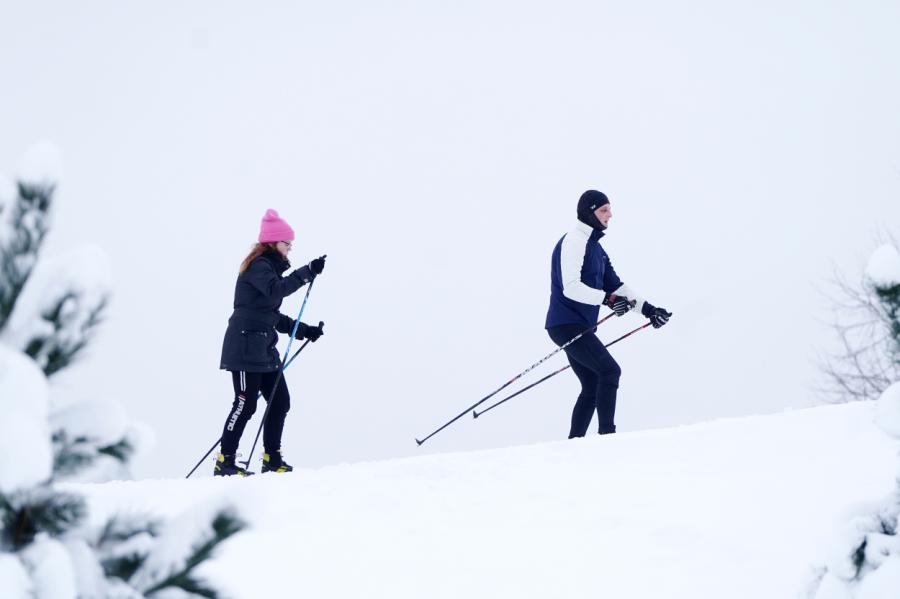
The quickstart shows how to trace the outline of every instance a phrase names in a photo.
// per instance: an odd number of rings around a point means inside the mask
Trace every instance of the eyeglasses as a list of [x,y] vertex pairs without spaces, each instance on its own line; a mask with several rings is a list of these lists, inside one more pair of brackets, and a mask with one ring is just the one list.
[[288,250],[292,248],[292,242],[286,241],[279,242],[287,246]]

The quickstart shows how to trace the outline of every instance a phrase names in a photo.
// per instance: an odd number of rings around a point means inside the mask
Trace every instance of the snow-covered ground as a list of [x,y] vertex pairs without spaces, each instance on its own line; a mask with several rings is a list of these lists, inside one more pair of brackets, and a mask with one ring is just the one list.
[[240,506],[251,527],[225,544],[216,560],[202,567],[209,577],[233,597],[416,597],[575,597],[752,599],[799,596],[835,547],[835,525],[850,503],[880,499],[893,489],[898,460],[897,444],[872,424],[876,404],[866,403],[808,409],[665,429],[477,452],[436,455],[295,471],[289,475],[260,475],[247,479],[213,479],[211,462],[190,480],[151,480],[68,486],[87,495],[95,521],[123,508],[167,515],[218,506],[225,496]]

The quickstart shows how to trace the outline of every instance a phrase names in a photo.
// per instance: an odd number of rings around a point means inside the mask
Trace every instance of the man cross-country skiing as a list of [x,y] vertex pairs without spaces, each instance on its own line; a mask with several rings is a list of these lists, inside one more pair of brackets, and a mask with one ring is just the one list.
[[[551,296],[545,327],[553,342],[561,346],[597,323],[600,305],[608,305],[620,317],[632,309],[639,309],[655,328],[665,325],[672,314],[644,300],[620,280],[600,242],[612,216],[609,200],[601,191],[589,190],[582,195],[577,206],[578,224],[556,244],[552,255],[551,274]],[[569,438],[585,436],[595,410],[598,416],[600,434],[616,433],[615,419],[616,396],[622,370],[592,330],[564,349],[568,360],[582,387],[573,410]]]

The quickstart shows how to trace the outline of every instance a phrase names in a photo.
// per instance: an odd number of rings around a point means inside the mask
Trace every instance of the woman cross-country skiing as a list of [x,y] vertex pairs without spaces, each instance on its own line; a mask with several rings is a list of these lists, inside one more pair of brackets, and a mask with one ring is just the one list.
[[[291,227],[274,210],[268,209],[262,220],[258,242],[241,264],[235,288],[233,312],[224,337],[220,368],[231,372],[235,395],[234,401],[225,423],[221,439],[221,449],[214,468],[214,475],[221,476],[237,475],[246,476],[253,473],[237,465],[235,459],[242,432],[256,409],[257,397],[261,390],[269,406],[264,426],[263,441],[264,448],[262,472],[290,472],[293,468],[285,462],[281,453],[281,439],[286,415],[290,407],[290,397],[284,374],[278,375],[282,363],[276,348],[277,332],[290,335],[295,321],[279,312],[282,300],[313,280],[324,269],[325,255],[283,277],[284,272],[290,267],[288,256],[295,236]],[[296,338],[314,342],[323,335],[324,322],[314,327],[300,322],[297,329]]]
[[[651,305],[622,283],[600,243],[612,215],[609,199],[600,191],[590,190],[581,195],[577,208],[578,224],[559,240],[553,251],[551,269],[551,296],[545,326],[550,338],[560,347],[598,322],[599,306],[608,305],[619,317],[636,307],[657,328],[665,325],[671,315],[667,310]],[[616,433],[615,408],[621,369],[592,330],[564,349],[568,360],[582,387],[572,413],[569,439],[585,436],[595,410],[598,416],[600,434]]]

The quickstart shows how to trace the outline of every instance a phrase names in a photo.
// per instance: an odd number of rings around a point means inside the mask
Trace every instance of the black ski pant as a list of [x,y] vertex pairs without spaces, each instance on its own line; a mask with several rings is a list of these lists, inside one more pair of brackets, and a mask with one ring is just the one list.
[[[614,419],[615,415],[617,391],[622,370],[595,334],[591,331],[564,349],[572,369],[580,381],[582,389],[576,401],[572,414],[569,438],[582,437],[586,434],[595,410],[599,422],[598,433],[603,434],[614,433],[616,429]],[[558,346],[562,346],[587,328],[582,325],[561,325],[548,329],[549,336]]]
[[224,427],[221,440],[221,452],[225,455],[235,455],[244,429],[256,410],[258,394],[261,390],[269,406],[263,430],[263,445],[266,452],[271,453],[280,449],[283,429],[286,415],[290,408],[290,395],[283,373],[273,396],[272,390],[279,371],[265,373],[238,371],[230,371],[234,385],[235,397]]

